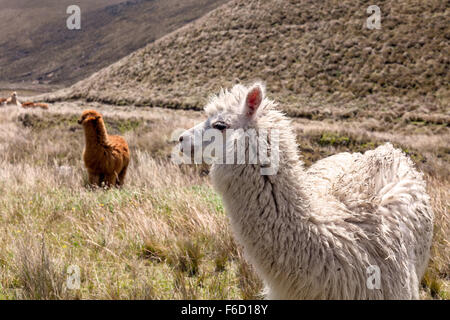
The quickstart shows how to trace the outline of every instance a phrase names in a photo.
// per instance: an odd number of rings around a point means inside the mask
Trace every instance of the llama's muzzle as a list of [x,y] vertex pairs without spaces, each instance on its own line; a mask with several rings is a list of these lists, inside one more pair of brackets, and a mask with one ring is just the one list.
[[190,149],[191,155],[194,149],[194,145],[192,143],[191,138],[189,135],[188,130],[179,137],[179,149],[181,153],[188,152],[189,152]]

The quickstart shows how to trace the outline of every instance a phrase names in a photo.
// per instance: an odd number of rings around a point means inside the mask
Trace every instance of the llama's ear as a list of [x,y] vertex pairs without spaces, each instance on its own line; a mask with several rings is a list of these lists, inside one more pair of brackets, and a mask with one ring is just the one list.
[[251,88],[247,94],[247,96],[245,102],[244,111],[247,116],[251,117],[256,113],[262,102],[264,98],[264,89],[261,84],[256,84]]

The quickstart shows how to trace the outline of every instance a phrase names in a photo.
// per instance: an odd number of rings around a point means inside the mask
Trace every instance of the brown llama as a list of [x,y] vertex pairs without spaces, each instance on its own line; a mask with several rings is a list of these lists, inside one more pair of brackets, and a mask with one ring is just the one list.
[[106,187],[116,186],[122,186],[126,175],[127,169],[130,159],[130,154],[128,145],[123,137],[107,134],[106,128],[101,114],[94,110],[84,110],[78,123],[83,125],[86,143],[83,155],[84,162],[88,172],[89,178],[89,184],[95,186],[102,186],[103,183]]
[[48,109],[48,104],[42,103],[26,102],[25,102],[21,104],[23,108],[37,108]]

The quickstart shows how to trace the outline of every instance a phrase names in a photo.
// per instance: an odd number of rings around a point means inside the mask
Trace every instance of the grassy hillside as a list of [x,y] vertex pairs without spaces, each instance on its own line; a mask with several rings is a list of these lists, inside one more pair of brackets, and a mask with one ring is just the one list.
[[66,26],[67,15],[66,10],[74,1],[55,1],[47,0],[38,2],[27,0],[15,1],[7,0],[0,5],[0,46],[2,50],[0,57],[0,81],[7,82],[36,81],[43,83],[71,84],[110,64],[170,32],[201,16],[207,12],[226,2],[226,0],[190,0],[184,1],[168,0],[135,0],[131,1],[113,0],[78,1],[81,11],[81,30],[68,30]]
[[337,114],[343,112],[352,117],[399,117],[409,111],[420,117],[433,112],[434,118],[426,121],[450,123],[449,58],[449,46],[450,28],[448,22],[449,8],[441,1],[377,1],[382,13],[382,30],[369,30],[364,26],[369,15],[365,12],[371,1],[321,1],[234,0],[212,12],[200,20],[138,51],[67,90],[49,98],[85,98],[113,103],[161,106],[200,109],[208,96],[222,86],[227,87],[238,80],[245,81],[260,79],[268,83],[270,92],[290,115],[312,118],[325,117],[328,111]]

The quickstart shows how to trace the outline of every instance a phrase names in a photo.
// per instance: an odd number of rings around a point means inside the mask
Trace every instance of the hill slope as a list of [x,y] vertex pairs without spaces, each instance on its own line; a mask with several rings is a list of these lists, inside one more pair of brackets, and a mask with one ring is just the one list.
[[200,108],[208,95],[239,80],[246,81],[261,79],[267,82],[270,94],[278,99],[289,114],[315,117],[323,112],[323,106],[346,110],[343,115],[353,111],[382,117],[384,113],[395,112],[394,118],[408,111],[423,115],[431,112],[448,121],[449,81],[449,43],[450,33],[448,19],[449,10],[441,1],[378,1],[382,14],[382,30],[369,30],[365,26],[369,1],[280,1],[275,0],[259,1],[235,0],[215,10],[203,18],[153,43],[70,88],[49,98],[85,98],[119,104],[157,105],[179,108]]
[[81,30],[68,30],[66,26],[66,8],[74,2],[67,0],[60,1],[50,0],[40,1],[38,6],[31,0],[7,1],[0,7],[0,46],[2,50],[0,58],[0,81],[16,82],[37,80],[42,83],[61,83],[70,84],[80,80],[170,32],[201,16],[228,0],[189,0],[180,2],[176,0],[134,0],[130,1],[118,0],[85,0],[77,2],[81,9]]

